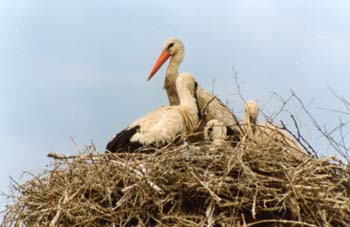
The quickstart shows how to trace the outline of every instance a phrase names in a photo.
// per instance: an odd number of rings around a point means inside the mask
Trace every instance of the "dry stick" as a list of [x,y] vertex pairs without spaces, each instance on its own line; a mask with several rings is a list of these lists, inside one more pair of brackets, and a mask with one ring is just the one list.
[[[345,123],[341,122],[339,123],[341,124],[329,131],[326,131],[329,137],[332,138],[332,142],[339,148],[337,149],[341,149],[348,152],[349,148],[346,144],[345,141],[345,137],[348,136],[349,132],[348,131],[345,135],[343,131],[344,126],[348,124],[350,121]],[[330,136],[337,130],[341,131],[340,132],[340,140],[342,141],[337,141]],[[345,154],[347,153],[345,152],[341,152]]]
[[47,157],[60,160],[73,159],[83,159],[97,157],[102,155],[100,154],[96,154],[90,153],[86,154],[72,155],[64,155],[53,153],[49,153],[48,152]]
[[195,174],[192,170],[191,172],[192,176],[205,188],[216,202],[220,202],[222,199],[208,187],[205,183],[201,181],[197,175],[195,175]]
[[347,151],[342,151],[338,146],[337,148],[337,143],[334,138],[333,138],[326,132],[321,128],[315,119],[307,109],[302,101],[294,92],[295,91],[291,91],[291,92],[293,96],[299,103],[302,107],[302,108],[307,115],[312,121],[312,122],[316,128],[324,137],[328,139],[328,141],[333,148],[346,160],[349,162],[350,162],[350,155],[345,152]]
[[341,142],[342,144],[341,145],[345,150],[349,150],[346,144],[345,139],[348,136],[349,130],[345,135],[343,129],[345,125],[346,125],[350,122],[343,123],[341,119],[339,119],[340,123],[340,127],[339,131],[340,129]]
[[242,94],[240,85],[238,81],[238,75],[239,73],[235,71],[235,69],[236,68],[232,67],[234,75],[235,84],[237,88],[239,97],[240,97],[244,104],[246,102],[245,99]]
[[[64,204],[68,201],[68,195],[67,197],[68,192],[66,190],[64,193],[64,197],[61,197],[61,198],[59,202],[58,203],[57,207],[57,211],[49,226],[51,227],[55,227],[56,226],[58,221],[61,216],[62,211],[61,204],[65,205]],[[62,200],[63,198],[63,201],[60,201]]]
[[[305,208],[311,216],[315,222],[316,222],[318,226],[322,226],[315,213],[309,206],[307,202],[305,197],[303,196],[299,196],[303,193],[302,192],[301,193],[299,189],[298,191],[296,187],[293,187],[293,191],[298,198],[302,201],[303,201],[303,205],[302,203],[301,206],[305,207]],[[301,169],[297,171],[296,172],[296,173],[300,171],[302,171],[302,169]]]
[[275,223],[292,224],[297,224],[302,226],[317,227],[316,225],[307,223],[305,222],[294,221],[284,220],[272,219],[268,219],[270,220],[263,220],[257,221],[253,223],[245,224],[244,227],[248,227],[264,223]]
[[202,110],[199,110],[201,114],[202,118],[198,124],[198,128],[197,126],[198,129],[202,124],[203,123],[205,123],[205,118],[207,114],[207,112],[206,112],[208,107],[211,102],[217,98],[216,96],[213,96],[206,104],[203,108]]
[[[131,167],[130,166],[123,163],[115,160],[111,160],[111,162],[121,166],[125,168],[133,171],[136,175],[140,179],[144,178],[149,185],[155,190],[159,193],[162,194],[164,193],[162,189],[154,183],[152,182],[148,179],[149,177],[144,170],[144,167],[140,166],[141,170],[140,171]],[[91,154],[72,155],[70,156],[60,155],[53,153],[49,153],[48,156],[49,157],[56,159],[76,159],[80,158],[81,159],[89,158],[93,158],[93,155]]]
[[245,217],[243,212],[241,215],[243,223],[243,226],[246,227],[247,226],[246,223]]
[[286,106],[293,97],[291,94],[286,100],[281,97],[283,96],[281,96],[277,93],[276,92],[272,92],[273,95],[278,97],[279,99],[282,103],[282,104],[279,110],[275,113],[272,114],[276,116],[271,116],[270,119],[274,119],[275,118],[281,113],[282,113],[282,112]]
[[[238,94],[243,103],[247,102],[245,100],[245,99],[242,94],[239,82],[238,81],[238,76],[239,72],[235,72],[237,71],[235,69],[233,65],[232,70],[233,70],[235,83],[238,91]],[[233,115],[234,119],[234,120],[239,128],[241,133],[244,133],[244,131],[235,115]]]
[[[301,146],[306,150],[308,154],[312,155],[314,157],[318,158],[317,152],[314,149],[305,139],[300,133],[300,131],[296,121],[293,115],[290,115],[293,120],[295,126],[297,130],[298,136],[298,137],[293,134],[286,126],[283,121],[280,121],[282,126],[282,129],[288,132],[292,137],[298,141]],[[301,144],[300,139],[305,143],[307,144],[308,148],[302,143]],[[308,150],[311,149],[311,151]]]
[[258,191],[258,187],[256,184],[255,194],[253,200],[252,211],[252,215],[253,219],[256,219],[256,203]]
[[78,145],[74,139],[75,138],[71,137],[72,142],[76,149],[79,154],[81,151]]
[[208,227],[212,227],[215,221],[213,218],[213,216],[215,209],[215,204],[213,200],[210,200],[210,202],[208,208],[206,210],[207,226]]
[[121,166],[129,170],[133,171],[140,180],[144,179],[149,185],[152,188],[160,194],[164,194],[164,192],[161,188],[151,181],[149,180],[149,176],[142,170],[142,166],[140,171],[134,168],[130,167],[130,165],[127,165],[119,161],[113,160],[109,160],[113,163]]
[[348,112],[343,111],[339,110],[337,110],[325,107],[317,107],[317,109],[323,110],[335,113],[347,115],[350,115],[350,113]]
[[345,107],[349,112],[345,112],[344,114],[350,115],[350,102],[342,96],[339,96],[338,93],[337,95],[335,91],[328,86],[329,89],[335,97],[339,99],[344,105]]

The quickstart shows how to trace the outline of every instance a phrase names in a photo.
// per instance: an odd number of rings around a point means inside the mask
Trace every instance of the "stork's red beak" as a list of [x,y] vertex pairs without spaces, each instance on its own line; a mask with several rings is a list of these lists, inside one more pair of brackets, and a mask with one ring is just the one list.
[[170,55],[166,50],[162,52],[153,68],[147,80],[148,81],[154,76],[159,69],[167,60],[170,56]]

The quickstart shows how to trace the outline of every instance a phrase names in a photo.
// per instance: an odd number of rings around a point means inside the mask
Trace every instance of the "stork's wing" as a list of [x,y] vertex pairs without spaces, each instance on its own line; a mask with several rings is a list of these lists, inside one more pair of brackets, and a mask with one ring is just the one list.
[[122,151],[127,152],[138,148],[144,145],[151,145],[160,146],[167,143],[171,142],[176,139],[178,135],[186,132],[190,126],[188,126],[186,112],[182,107],[176,106],[162,107],[152,112],[137,120],[125,129],[116,135],[107,145],[106,149],[112,152],[118,152]]
[[131,139],[131,141],[137,141],[144,145],[153,144],[159,146],[174,140],[178,134],[186,132],[186,128],[184,122],[184,118],[181,113],[181,107],[175,106],[169,106],[167,107],[163,107],[156,110],[147,115],[131,124],[130,127],[135,127],[133,126],[140,125],[140,129]]
[[198,87],[197,92],[198,102],[200,110],[205,112],[204,113],[206,121],[209,121],[215,119],[222,121],[226,126],[229,126],[234,129],[240,131],[239,122],[236,117],[224,103],[219,99],[212,94],[201,87]]

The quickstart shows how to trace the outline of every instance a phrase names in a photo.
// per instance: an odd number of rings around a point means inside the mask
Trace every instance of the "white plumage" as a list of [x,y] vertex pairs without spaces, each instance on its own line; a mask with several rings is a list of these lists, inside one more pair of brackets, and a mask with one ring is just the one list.
[[254,135],[258,124],[258,120],[259,108],[257,102],[254,100],[247,100],[245,104],[245,115],[243,121],[243,128],[246,134],[246,136],[251,137]]
[[227,136],[227,128],[224,123],[216,119],[214,119],[209,121],[208,121],[204,129],[204,136],[206,140],[213,141],[213,144],[216,145],[220,145],[224,144],[226,136]]
[[179,105],[162,107],[150,113],[130,124],[127,128],[116,135],[107,145],[106,149],[112,152],[116,152],[134,150],[144,145],[152,145],[158,147],[171,142],[178,138],[180,139],[187,134],[189,134],[196,129],[199,120],[197,103],[195,98],[196,82],[193,76],[187,73],[183,73],[177,78],[176,83],[177,92],[180,100]]
[[[183,43],[179,39],[175,38],[169,38],[164,44],[162,53],[158,59],[153,69],[148,78],[149,81],[166,61],[170,56],[171,58],[169,64],[167,68],[166,76],[164,86],[165,90],[166,89],[170,105],[178,105],[179,99],[177,92],[175,88],[175,81],[179,74],[179,67],[184,57],[185,52]],[[196,94],[200,113],[203,113],[204,122],[208,122],[211,120],[216,119],[224,123],[229,128],[228,134],[233,135],[234,133],[237,137],[241,131],[240,127],[239,122],[235,116],[225,104],[220,100],[212,94],[201,87],[199,85]]]

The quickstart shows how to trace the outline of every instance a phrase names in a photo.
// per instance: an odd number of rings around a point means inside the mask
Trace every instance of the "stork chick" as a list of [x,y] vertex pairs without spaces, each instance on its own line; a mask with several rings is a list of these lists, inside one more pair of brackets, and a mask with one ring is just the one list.
[[224,142],[227,135],[227,129],[224,123],[216,119],[215,119],[208,121],[204,129],[204,135],[205,139],[209,141],[213,141],[213,144],[216,145],[222,145]]
[[243,128],[245,133],[248,137],[252,137],[255,134],[256,128],[258,121],[259,108],[257,102],[254,100],[247,100],[245,104],[245,115],[243,121]]

